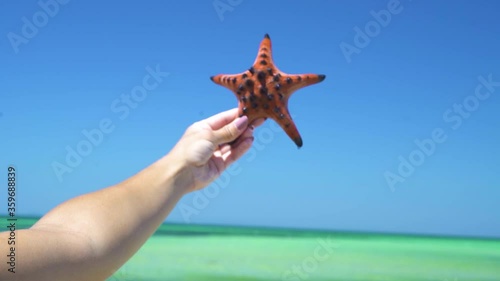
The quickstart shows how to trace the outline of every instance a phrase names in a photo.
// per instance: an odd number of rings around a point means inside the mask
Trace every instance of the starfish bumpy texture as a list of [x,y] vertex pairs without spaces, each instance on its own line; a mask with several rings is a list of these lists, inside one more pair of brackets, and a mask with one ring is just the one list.
[[222,74],[210,77],[212,81],[233,91],[238,99],[239,116],[247,115],[250,123],[256,119],[261,118],[270,118],[277,122],[281,127],[300,149],[303,144],[302,139],[292,119],[288,109],[288,101],[293,92],[299,89],[323,81],[326,75],[310,74],[287,74],[279,70],[274,64],[272,58],[270,36],[266,34],[260,45],[257,57],[252,67],[242,73],[232,75]]

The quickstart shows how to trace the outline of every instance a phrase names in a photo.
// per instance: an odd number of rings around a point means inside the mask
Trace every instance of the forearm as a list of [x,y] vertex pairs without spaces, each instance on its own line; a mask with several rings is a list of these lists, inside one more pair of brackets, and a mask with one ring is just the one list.
[[[72,199],[58,206],[43,217],[30,229],[19,231],[19,253],[16,257],[22,264],[17,273],[8,277],[12,280],[73,280],[78,281],[93,280],[103,280],[114,272],[122,265],[139,249],[161,224],[183,195],[206,186],[217,177],[232,163],[242,156],[251,146],[253,139],[253,126],[248,127],[248,118],[245,116],[238,118],[236,108],[195,123],[188,128],[183,136],[169,154],[126,181],[104,189]],[[9,252],[7,242],[9,233],[3,231],[0,235],[0,254]],[[0,280],[6,279],[8,274],[4,264],[0,264]]]
[[104,275],[107,272],[114,272],[136,252],[161,224],[188,188],[189,179],[185,178],[183,163],[172,154],[169,154],[134,176],[125,181],[114,186],[67,201],[54,209],[41,219],[33,228],[38,230],[51,229],[58,229],[88,237],[91,249],[92,257],[88,257],[88,261],[94,262],[96,267],[101,269]]

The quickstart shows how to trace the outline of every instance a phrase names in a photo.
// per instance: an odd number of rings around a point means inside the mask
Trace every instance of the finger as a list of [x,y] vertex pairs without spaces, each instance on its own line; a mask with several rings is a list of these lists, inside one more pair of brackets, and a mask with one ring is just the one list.
[[247,129],[248,125],[248,116],[243,116],[236,119],[232,122],[219,129],[213,133],[213,137],[212,141],[217,145],[230,142],[237,138]]
[[224,160],[225,167],[227,167],[236,161],[249,150],[254,140],[253,136],[241,140],[241,141],[232,146],[232,149],[228,152],[222,155],[222,159]]
[[255,128],[262,125],[267,119],[268,118],[259,118],[257,119],[253,121],[252,120],[251,126],[253,126]]
[[227,144],[224,144],[219,147],[220,153],[222,155],[223,155],[230,151],[231,149],[231,145],[226,143]]
[[247,138],[253,136],[254,131],[254,127],[253,126],[249,126],[243,133],[240,137],[241,138]]
[[205,122],[210,126],[212,130],[218,130],[231,122],[236,118],[237,118],[238,110],[237,108],[233,108],[233,109],[225,111],[207,118],[208,119],[202,120]]
[[228,143],[221,144],[220,143],[219,148],[221,155],[222,155],[229,151],[233,145],[234,146],[238,144],[237,143],[241,142],[242,139],[248,138],[253,136],[254,128],[251,126],[249,126],[240,136],[233,141]]
[[[237,146],[237,145],[246,139],[252,137],[254,132],[254,128],[251,126],[249,126],[237,139],[230,143],[229,142],[230,148],[233,147]],[[227,151],[223,151],[223,153],[221,154],[223,154]]]

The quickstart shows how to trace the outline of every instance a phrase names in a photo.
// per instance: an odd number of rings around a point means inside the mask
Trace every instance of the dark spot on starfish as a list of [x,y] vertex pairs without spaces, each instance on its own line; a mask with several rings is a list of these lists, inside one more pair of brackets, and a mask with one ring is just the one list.
[[281,86],[280,84],[276,84],[275,87],[276,90],[280,90]]
[[249,79],[245,81],[245,83],[248,88],[251,89],[254,87],[254,81]]
[[252,102],[256,101],[256,97],[254,93],[251,93],[250,97],[249,98],[250,102]]
[[308,76],[305,77],[307,81],[308,80],[311,78]]
[[241,84],[240,84],[237,89],[237,91],[240,91],[238,92],[245,90],[245,87]]
[[250,75],[254,75],[255,71],[253,66],[251,67],[250,67],[248,71],[252,74]]
[[263,103],[263,108],[267,110],[269,107],[269,106],[266,102],[264,105]]
[[267,96],[268,100],[273,100],[274,97],[273,94],[268,94]]
[[247,100],[246,96],[243,96],[243,98],[242,96],[240,100],[244,103],[248,102],[247,101]]
[[266,74],[264,72],[260,71],[259,71],[257,75],[258,80],[262,83],[260,84],[265,84],[265,82]]
[[242,76],[242,79],[246,79],[248,77],[246,73],[245,72]]
[[274,112],[279,113],[280,113],[281,109],[280,111],[280,107],[276,106],[274,108]]
[[287,77],[286,80],[287,83],[290,84],[292,83],[292,79],[289,77]]
[[264,37],[268,39],[270,39],[270,38],[269,34],[266,33]]
[[280,119],[284,119],[285,115],[282,113],[280,113],[279,117]]
[[290,123],[286,123],[285,126],[287,128],[289,128],[291,124]]
[[264,47],[260,50],[264,51],[268,51],[269,50],[265,47]]
[[266,95],[268,93],[268,89],[265,87],[263,85],[260,89],[260,94],[262,95]]
[[297,78],[297,82],[298,80],[300,82],[302,79],[301,75],[300,77],[299,75]]
[[268,74],[272,76],[273,75],[272,68],[267,68],[267,70]]
[[262,65],[267,65],[267,61],[265,60],[261,60],[260,63]]
[[247,112],[247,108],[245,107],[243,107],[242,110],[245,115]]
[[258,104],[256,103],[252,103],[252,108],[254,108],[254,109],[258,107]]
[[281,100],[283,100],[284,96],[282,93],[278,93],[280,101]]
[[279,82],[281,76],[279,73],[277,74],[273,77],[274,82]]
[[210,76],[210,79],[215,82],[214,80],[214,76]]
[[319,77],[318,78],[319,82],[323,81],[326,77],[325,75],[321,74],[317,76]]
[[237,80],[236,78],[233,78],[232,81],[233,84],[235,84]]
[[262,58],[268,58],[268,56],[264,53],[263,53],[259,56]]

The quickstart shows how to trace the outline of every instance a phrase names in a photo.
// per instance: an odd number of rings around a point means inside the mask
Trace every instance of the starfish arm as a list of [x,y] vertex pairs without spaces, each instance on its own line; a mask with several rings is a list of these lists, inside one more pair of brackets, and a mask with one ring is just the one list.
[[220,74],[209,77],[213,82],[217,84],[225,87],[231,90],[236,94],[239,94],[236,92],[242,92],[246,89],[253,87],[249,84],[248,80],[253,81],[248,77],[252,77],[255,73],[253,66],[251,68],[244,72],[237,74]]
[[302,138],[301,137],[296,126],[293,121],[292,121],[288,127],[286,123],[285,126],[280,125],[284,130],[289,137],[293,140],[297,147],[297,148],[301,148],[303,144]]
[[225,87],[231,90],[232,90],[236,87],[234,87],[239,79],[239,76],[242,74],[217,74],[219,75],[211,76],[210,78],[213,82],[217,84]]
[[[301,136],[288,110],[288,106],[287,105],[283,107],[276,106],[273,108],[272,113],[268,113],[268,117],[269,116],[284,130],[291,140],[296,144],[298,148],[302,147],[303,143]],[[287,104],[286,100],[283,104]]]
[[253,65],[255,66],[262,65],[260,66],[274,65],[272,57],[272,46],[270,38],[268,34],[266,34],[259,47],[258,53]]
[[308,86],[321,82],[325,80],[326,76],[322,74],[288,74],[282,73],[282,76],[280,80],[280,85],[284,88],[283,92],[287,93],[289,96],[295,92],[295,91]]

